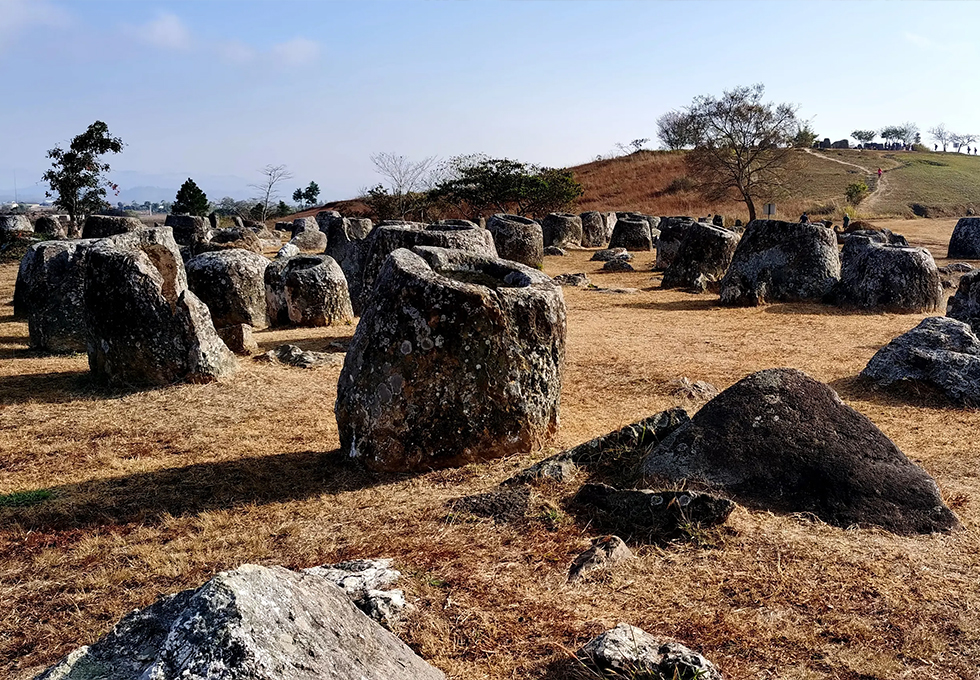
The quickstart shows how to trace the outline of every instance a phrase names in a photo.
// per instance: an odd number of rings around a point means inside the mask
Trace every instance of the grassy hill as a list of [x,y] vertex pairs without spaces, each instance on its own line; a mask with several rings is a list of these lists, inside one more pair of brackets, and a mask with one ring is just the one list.
[[[815,216],[839,219],[848,205],[843,192],[850,183],[863,180],[874,190],[877,186],[876,170],[880,167],[885,171],[881,187],[856,208],[858,215],[866,217],[899,216],[952,216],[964,214],[968,208],[980,208],[980,157],[951,153],[866,151],[862,150],[833,150],[814,152],[799,150],[793,157],[794,170],[787,176],[786,195],[775,198],[779,217],[795,219],[804,209]],[[747,213],[744,203],[733,201],[710,203],[703,201],[686,177],[683,152],[643,151],[624,157],[593,162],[571,168],[586,190],[577,206],[578,210],[636,210],[658,215],[685,214],[694,216],[717,213],[746,219]]]

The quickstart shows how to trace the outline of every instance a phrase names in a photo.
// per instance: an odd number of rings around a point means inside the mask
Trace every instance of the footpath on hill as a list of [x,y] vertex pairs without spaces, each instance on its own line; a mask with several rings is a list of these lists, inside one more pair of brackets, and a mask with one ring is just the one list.
[[804,149],[805,152],[813,156],[843,165],[859,169],[867,175],[869,185],[872,189],[862,203],[862,208],[866,210],[870,210],[877,206],[882,196],[888,194],[886,177],[888,170],[883,170],[882,175],[877,177],[877,169],[872,169],[858,164],[845,161],[821,154],[811,149]]

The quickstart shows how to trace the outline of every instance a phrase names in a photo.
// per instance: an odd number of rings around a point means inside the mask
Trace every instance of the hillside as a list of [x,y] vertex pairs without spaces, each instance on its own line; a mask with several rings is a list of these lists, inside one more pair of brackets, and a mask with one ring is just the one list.
[[[853,182],[863,180],[874,190],[877,186],[876,170],[880,167],[884,172],[880,188],[856,207],[858,215],[868,217],[893,216],[956,216],[980,205],[980,157],[952,153],[866,151],[850,150],[798,151],[793,158],[794,171],[787,176],[786,195],[776,199],[778,215],[784,219],[794,219],[805,210],[815,216],[839,220],[846,205],[844,189]],[[685,214],[694,216],[717,213],[745,219],[748,213],[742,202],[706,203],[682,178],[686,177],[683,152],[643,151],[628,156],[593,162],[570,168],[586,190],[576,210],[633,210],[660,215]]]

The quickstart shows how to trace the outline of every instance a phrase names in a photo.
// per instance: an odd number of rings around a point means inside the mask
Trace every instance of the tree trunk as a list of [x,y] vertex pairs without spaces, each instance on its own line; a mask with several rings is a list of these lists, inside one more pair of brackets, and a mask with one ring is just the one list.
[[753,200],[749,195],[744,196],[744,200],[747,206],[749,213],[749,220],[750,222],[756,219],[756,209]]

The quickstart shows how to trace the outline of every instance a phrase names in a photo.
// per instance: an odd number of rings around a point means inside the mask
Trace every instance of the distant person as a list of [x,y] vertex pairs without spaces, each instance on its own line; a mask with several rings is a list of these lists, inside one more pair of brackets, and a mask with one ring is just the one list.
[[934,144],[934,151],[938,152],[938,144]]
[[806,212],[805,212],[801,215],[800,220],[800,224],[805,224],[809,223],[809,218]]
[[877,170],[877,175],[879,179],[882,177],[882,173],[883,173],[882,169],[879,167]]
[[843,227],[844,231],[846,231],[848,227],[850,222],[850,218],[848,214],[845,213],[844,217],[843,218]]

